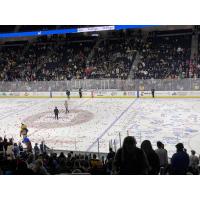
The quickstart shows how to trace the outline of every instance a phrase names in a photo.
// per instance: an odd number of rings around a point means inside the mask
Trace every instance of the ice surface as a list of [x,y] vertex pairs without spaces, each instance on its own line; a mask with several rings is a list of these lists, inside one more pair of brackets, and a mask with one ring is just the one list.
[[[111,99],[81,99],[69,99],[69,107],[70,113],[66,114],[64,106],[64,99],[0,99],[0,135],[14,138],[20,142],[19,132],[21,122],[27,123],[29,131],[28,135],[33,143],[44,140],[49,147],[56,149],[60,149],[88,151],[98,151],[98,145],[97,138],[99,138],[99,148],[101,152],[108,152],[109,141],[118,148],[120,146],[119,133],[122,139],[121,144],[127,134],[136,136],[137,141],[137,145],[140,146],[140,142],[146,139],[150,140],[155,148],[156,141],[161,140],[164,144],[170,155],[175,152],[175,145],[179,142],[183,142],[188,152],[193,149],[200,153],[200,99]],[[59,120],[54,120],[53,110],[56,105],[60,111]]]

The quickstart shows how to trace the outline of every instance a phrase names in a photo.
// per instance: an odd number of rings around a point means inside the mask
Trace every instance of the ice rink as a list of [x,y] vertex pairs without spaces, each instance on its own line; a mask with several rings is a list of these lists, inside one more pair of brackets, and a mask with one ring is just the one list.
[[[47,145],[54,149],[78,150],[83,151],[98,151],[98,146],[97,137],[99,140],[99,150],[107,153],[110,140],[118,148],[120,145],[119,134],[122,139],[128,134],[136,136],[137,141],[137,145],[140,146],[140,142],[148,138],[155,148],[156,141],[161,140],[165,145],[170,155],[175,152],[175,144],[182,141],[190,154],[189,150],[193,149],[200,153],[200,99],[124,99],[112,98],[108,99],[104,98],[90,99],[69,99],[69,107],[70,113],[66,115],[64,105],[64,99],[16,99],[0,99],[0,137],[5,135],[9,138],[12,137],[20,141],[19,133],[21,121],[28,125],[29,133],[29,137],[33,143],[40,143],[43,139]],[[53,110],[56,105],[60,111],[59,120],[54,120]]]

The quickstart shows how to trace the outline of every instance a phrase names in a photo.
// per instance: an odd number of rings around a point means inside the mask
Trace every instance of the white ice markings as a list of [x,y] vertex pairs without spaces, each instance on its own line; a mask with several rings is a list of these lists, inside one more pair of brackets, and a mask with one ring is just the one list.
[[136,99],[123,111],[122,112],[108,127],[102,132],[104,133],[101,133],[99,137],[87,148],[87,151],[90,151],[91,149],[98,141],[100,139],[110,130],[121,117],[129,110],[136,101],[138,99]]

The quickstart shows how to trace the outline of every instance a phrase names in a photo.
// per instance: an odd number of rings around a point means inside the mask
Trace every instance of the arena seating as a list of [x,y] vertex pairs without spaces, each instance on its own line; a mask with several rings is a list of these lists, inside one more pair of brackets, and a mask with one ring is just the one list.
[[[82,174],[101,175],[124,174],[142,174],[146,175],[171,174],[199,174],[199,158],[195,155],[195,151],[191,151],[191,155],[189,156],[182,143],[176,144],[177,152],[172,157],[170,162],[168,163],[167,151],[161,141],[156,143],[158,148],[154,151],[151,146],[151,142],[146,140],[141,143],[141,148],[136,147],[134,142],[133,145],[133,152],[126,152],[126,141],[131,140],[136,141],[134,137],[128,136],[124,139],[123,146],[116,152],[114,152],[111,147],[106,157],[98,157],[95,153],[75,154],[74,152],[70,152],[66,155],[62,152],[58,155],[53,151],[49,151],[47,146],[43,142],[39,145],[35,144],[34,148],[31,147],[24,149],[21,144],[14,143],[13,139],[0,138],[0,175],[39,175],[68,174]],[[123,162],[127,163],[123,169]],[[141,169],[145,169],[142,172]]]
[[191,60],[191,43],[192,35],[188,33],[179,35],[175,34],[169,35],[170,31],[167,36],[163,35],[150,35],[147,39],[143,38],[142,33],[133,31],[128,34],[119,33],[115,33],[104,38],[85,37],[81,36],[72,40],[62,37],[38,38],[34,40],[19,43],[11,43],[1,46],[0,55],[0,81],[33,81],[37,80],[42,81],[47,81],[51,80],[55,81],[62,80],[80,79],[113,78],[127,79],[134,61],[137,51],[140,55],[140,60],[133,75],[133,79],[148,79],[152,78],[156,79],[171,78],[192,78],[199,77],[199,56],[195,54]]
[[[126,38],[122,37],[119,38],[113,37],[100,41],[99,46],[95,46],[97,40],[85,37],[78,39],[80,40],[70,41],[61,37],[52,38],[39,38],[35,40],[23,43],[19,43],[9,44],[1,46],[0,57],[0,80],[3,81],[47,81],[51,80],[53,81],[64,80],[94,78],[127,78],[135,56],[135,52],[138,48],[138,42],[136,43],[137,36],[134,40],[130,37]],[[88,56],[93,50],[94,52],[92,58],[88,61]]]
[[194,77],[193,69],[190,65],[191,45],[191,35],[183,35],[177,36],[171,35],[173,36],[159,36],[149,37],[142,47],[141,52],[141,61],[138,63],[137,70],[134,75],[134,78],[143,79],[148,79],[153,78],[157,79],[176,78],[190,78]]
[[[137,54],[139,54],[139,61],[134,71],[133,76],[134,79],[174,79],[193,78],[200,77],[200,55],[191,55],[191,46],[192,34],[174,34],[170,35],[170,30],[168,35],[149,35],[146,40],[141,32],[125,34],[123,32],[115,33],[104,38],[85,37],[81,36],[73,41],[64,37],[40,37],[31,41],[8,43],[0,46],[0,81],[57,81],[77,79],[127,79]],[[133,172],[124,170],[122,173],[120,170],[120,158],[132,160],[131,153],[127,157],[123,157],[124,151],[113,152],[111,149],[107,157],[102,157],[98,158],[96,154],[76,154],[72,151],[66,155],[62,152],[58,155],[54,152],[49,152],[42,143],[39,147],[24,149],[20,144],[14,143],[13,139],[0,138],[0,174],[37,174],[41,175],[54,174],[91,174],[95,175],[100,174],[187,174],[199,174],[199,159],[194,153],[189,157],[186,151],[181,144],[177,144],[177,150],[184,154],[185,160],[181,160],[185,165],[185,169],[181,170],[176,168],[176,158],[179,154],[174,154],[172,158],[172,165],[168,164],[164,166],[160,163],[159,170],[157,170],[158,159],[156,155],[156,151],[147,152],[142,147],[137,149],[139,160],[144,162],[139,164],[144,167],[144,171],[137,171],[137,169]],[[164,152],[164,146],[159,148]]]

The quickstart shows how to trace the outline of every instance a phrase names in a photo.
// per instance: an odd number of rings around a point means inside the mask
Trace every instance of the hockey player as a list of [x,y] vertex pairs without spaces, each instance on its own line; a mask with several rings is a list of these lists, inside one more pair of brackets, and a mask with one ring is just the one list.
[[82,88],[79,89],[79,95],[81,99],[82,97]]
[[69,113],[68,104],[67,99],[64,104],[66,112],[67,113]]
[[21,137],[22,135],[23,139],[27,137],[28,129],[27,130],[27,125],[26,125],[23,123],[21,123],[20,136]]
[[151,90],[152,96],[152,98],[154,98],[155,90],[153,87]]
[[68,98],[69,100],[70,98],[70,91],[68,90],[66,90],[66,94]]
[[59,111],[57,107],[56,106],[54,110],[55,118],[56,119],[58,120],[58,117]]

